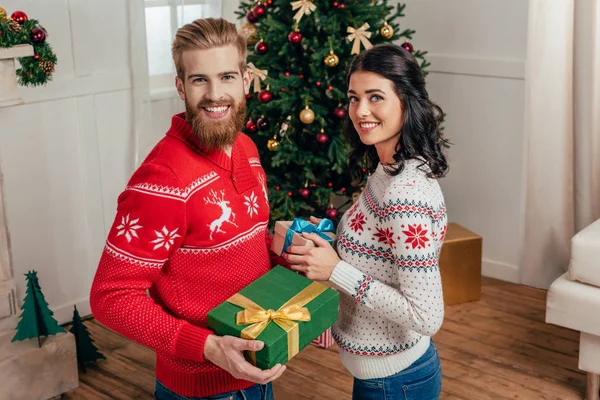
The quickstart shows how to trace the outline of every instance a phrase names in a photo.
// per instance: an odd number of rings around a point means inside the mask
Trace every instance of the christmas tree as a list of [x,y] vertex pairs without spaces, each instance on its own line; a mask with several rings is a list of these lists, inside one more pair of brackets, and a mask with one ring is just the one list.
[[26,275],[27,282],[26,293],[19,322],[17,326],[17,332],[11,342],[34,338],[38,338],[38,346],[41,347],[40,337],[57,334],[65,331],[57,322],[53,317],[53,311],[50,310],[41,291],[36,271],[29,271]]
[[326,0],[270,0],[261,2],[242,2],[237,14],[248,21],[239,30],[247,39],[249,48],[248,65],[253,74],[253,88],[247,97],[248,117],[245,132],[252,137],[257,145],[268,179],[272,221],[314,215],[319,217],[326,216],[335,222],[339,211],[333,207],[332,200],[335,194],[351,198],[361,191],[360,187],[353,187],[347,167],[347,153],[349,149],[342,134],[342,128],[347,116],[346,71],[354,55],[375,44],[398,41],[419,60],[424,74],[428,64],[424,57],[426,52],[414,49],[411,43],[413,30],[401,28],[398,21],[403,15],[405,5],[389,6],[387,1],[357,0],[336,1]]
[[94,342],[89,333],[86,327],[83,323],[75,305],[74,310],[72,326],[70,332],[75,336],[78,366],[86,373],[85,363],[96,361],[100,359],[105,359],[105,357],[101,354],[93,343]]

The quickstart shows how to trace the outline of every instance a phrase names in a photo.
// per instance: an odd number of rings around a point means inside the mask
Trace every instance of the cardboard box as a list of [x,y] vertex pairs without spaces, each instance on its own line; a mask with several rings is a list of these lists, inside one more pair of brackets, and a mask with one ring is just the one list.
[[[265,346],[259,352],[248,352],[247,357],[253,364],[262,369],[268,369],[279,363],[284,364],[295,355],[294,349],[300,351],[335,323],[337,319],[339,302],[339,294],[335,291],[281,266],[277,266],[243,289],[239,293],[218,306],[208,313],[208,326],[219,335],[229,335],[246,338],[243,331],[247,328],[251,329],[260,323],[265,327],[255,338],[264,342]],[[309,320],[296,319],[283,321],[284,325],[291,322],[298,327],[285,331],[272,313],[282,312],[281,307],[302,292],[301,297],[306,299],[298,306],[307,309]],[[244,301],[250,300],[256,305],[246,304],[243,308],[240,304],[240,294]],[[240,318],[252,319],[256,324],[240,322]],[[293,309],[293,318],[299,318],[298,309]],[[257,321],[257,312],[268,316]],[[313,296],[307,296],[313,290]]]
[[439,264],[441,274],[445,306],[480,300],[481,290],[482,248],[482,237],[474,233],[455,223],[449,223],[441,252]]
[[[276,221],[274,229],[274,235],[271,246],[271,250],[276,254],[279,255],[282,253],[286,235],[288,230],[292,225],[293,221]],[[311,247],[315,247],[315,243],[310,240],[304,238],[301,234],[294,232],[292,240],[292,244],[295,245]],[[336,235],[332,232],[324,232],[325,235],[329,237],[332,241],[332,245],[335,249],[336,242],[335,244]]]

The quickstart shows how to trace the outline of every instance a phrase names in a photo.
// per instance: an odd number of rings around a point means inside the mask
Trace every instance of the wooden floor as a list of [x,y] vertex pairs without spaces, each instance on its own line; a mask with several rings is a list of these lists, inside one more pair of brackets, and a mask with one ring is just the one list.
[[[484,400],[489,399],[557,399],[564,400],[584,398],[586,376],[577,369],[578,341],[580,336],[577,332],[544,323],[546,291],[484,278],[481,301],[448,307],[442,330],[434,337],[441,359],[443,374],[442,399]],[[87,320],[86,324],[96,343],[107,359],[89,367],[87,374],[81,374],[79,388],[64,395],[63,399],[151,399],[154,388],[154,356],[153,352],[106,329],[93,320]],[[352,378],[341,365],[336,348],[326,349],[309,346],[291,361],[286,372],[274,384],[276,400],[315,399],[351,399]]]

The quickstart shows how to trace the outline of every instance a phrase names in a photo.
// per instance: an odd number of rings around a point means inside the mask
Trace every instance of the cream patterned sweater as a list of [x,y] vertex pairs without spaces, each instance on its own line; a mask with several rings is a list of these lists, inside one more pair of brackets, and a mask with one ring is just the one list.
[[330,280],[340,291],[340,308],[338,321],[331,331],[339,346],[342,363],[356,377],[362,379],[380,378],[392,375],[406,368],[423,355],[430,343],[430,337],[440,329],[444,315],[444,305],[438,261],[447,225],[446,210],[443,195],[437,180],[429,179],[419,167],[420,161],[412,160],[405,163],[405,169],[397,176],[387,176],[381,163],[369,178],[365,190],[354,205],[345,213],[338,226],[338,252],[342,260],[336,265]]

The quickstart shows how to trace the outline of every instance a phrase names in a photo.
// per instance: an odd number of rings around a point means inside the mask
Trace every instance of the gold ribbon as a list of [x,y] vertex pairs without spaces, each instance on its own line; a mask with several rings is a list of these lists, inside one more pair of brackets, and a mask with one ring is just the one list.
[[347,32],[350,33],[347,37],[349,41],[354,41],[352,49],[351,54],[360,54],[360,44],[362,43],[366,50],[372,47],[372,45],[368,39],[370,38],[372,33],[366,30],[371,26],[367,23],[364,23],[361,27],[357,29],[352,27],[347,27]]
[[290,3],[292,7],[292,11],[299,9],[293,18],[298,24],[303,16],[304,15],[308,15],[316,10],[317,6],[310,0],[300,0],[298,1],[294,1]]
[[271,309],[267,310],[241,294],[237,293],[227,300],[228,302],[243,308],[236,316],[236,325],[250,325],[241,331],[241,338],[251,340],[256,339],[269,324],[271,321],[274,322],[286,332],[288,344],[288,361],[299,352],[299,327],[297,321],[310,321],[311,318],[309,310],[304,306],[324,292],[328,287],[316,282],[313,282],[285,303],[276,311]]
[[261,89],[260,84],[260,80],[265,80],[268,74],[268,70],[261,70],[256,67],[251,61],[249,64],[248,62],[248,67],[250,70],[252,74],[253,78],[254,92],[260,92]]

